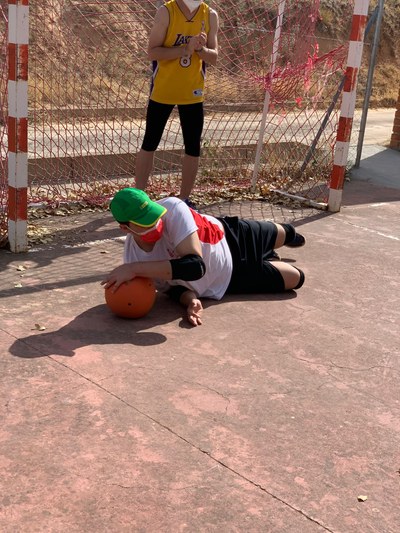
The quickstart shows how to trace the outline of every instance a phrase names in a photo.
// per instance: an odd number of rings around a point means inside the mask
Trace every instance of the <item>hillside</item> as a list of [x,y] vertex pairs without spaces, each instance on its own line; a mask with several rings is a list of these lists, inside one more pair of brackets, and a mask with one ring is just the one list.
[[[385,3],[376,65],[373,83],[373,89],[370,102],[370,107],[394,107],[396,102],[400,83],[400,4],[399,0],[386,0]],[[321,0],[320,15],[320,20],[317,26],[317,37],[323,50],[325,40],[329,43],[329,39],[346,39],[349,33],[349,28],[344,28],[342,22],[344,14],[348,11],[349,2],[345,0]],[[375,26],[372,26],[371,30],[366,39],[364,50],[364,66],[360,74],[360,85],[364,87],[367,75],[367,65],[373,41]],[[377,4],[377,0],[371,0],[369,12],[372,13]],[[343,28],[343,32],[338,32],[338,28]]]
[[[72,0],[32,0],[30,4],[31,17],[35,17],[31,25],[32,60],[37,62],[30,74],[35,78],[32,85],[39,79],[55,78],[54,65],[58,64],[59,76],[79,84],[82,89],[82,105],[88,105],[93,97],[88,84],[101,83],[101,76],[107,76],[113,92],[118,92],[121,101],[134,89],[137,102],[145,103],[147,91],[142,89],[148,82],[148,72],[144,57],[147,36],[158,0],[130,2],[123,0],[119,2],[104,0],[95,4]],[[390,107],[395,105],[400,79],[400,0],[386,0],[378,57],[370,106]],[[350,29],[352,3],[348,0],[320,0],[320,16],[316,28],[316,36],[319,46],[319,53],[324,53],[347,41]],[[240,0],[241,12],[248,10],[255,13],[267,12],[269,16],[276,17],[277,0]],[[365,45],[365,62],[360,74],[360,87],[365,86],[368,58],[373,37],[374,26]],[[226,50],[230,40],[221,34],[221,61],[231,60],[231,51]],[[60,105],[68,105],[72,88],[64,87],[64,94],[60,95]],[[47,88],[42,84],[43,93],[34,97],[45,104],[47,99],[55,97],[46,94]],[[105,54],[95,58],[94,52],[112,38]],[[227,5],[215,0],[210,0],[211,4],[217,9]],[[7,0],[0,0],[0,7],[7,13]],[[93,61],[88,65],[84,53],[90,55],[93,50]],[[135,56],[142,59],[130,64],[127,59]],[[48,55],[47,61],[40,61],[44,49]],[[377,0],[372,0],[370,6],[371,13],[377,4]],[[287,0],[286,6],[294,5],[296,0]],[[115,56],[122,53],[120,61],[115,61]],[[95,32],[91,24],[95,18],[96,22]],[[265,10],[265,4],[271,8]]]

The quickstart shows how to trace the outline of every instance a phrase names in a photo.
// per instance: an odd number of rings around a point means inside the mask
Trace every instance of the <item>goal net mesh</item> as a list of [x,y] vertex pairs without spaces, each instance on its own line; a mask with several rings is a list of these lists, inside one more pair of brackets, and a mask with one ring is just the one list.
[[[324,37],[320,13],[320,0],[212,0],[208,3],[220,16],[218,65],[207,69],[204,125],[200,166],[192,198],[201,206],[225,201],[261,199],[273,201],[278,191],[322,203],[327,201],[328,183],[332,165],[340,103],[340,87],[346,64],[347,42],[328,35]],[[146,49],[156,10],[163,3],[155,0],[30,0],[28,165],[29,169],[28,205],[58,205],[62,203],[103,204],[120,188],[134,185],[135,160],[143,139],[151,71]],[[178,114],[174,109],[156,153],[154,169],[149,184],[149,192],[156,196],[178,194],[181,177],[183,146]],[[342,9],[339,21],[342,36],[348,36],[352,13],[352,0],[340,1]],[[0,203],[6,205],[6,138],[0,137],[2,153]],[[0,113],[6,114],[6,68],[3,60],[0,75]],[[6,57],[6,30],[0,41],[2,57]],[[4,30],[6,25],[6,6],[0,13]],[[0,135],[6,137],[6,126],[3,120]],[[264,110],[265,126],[261,130]]]

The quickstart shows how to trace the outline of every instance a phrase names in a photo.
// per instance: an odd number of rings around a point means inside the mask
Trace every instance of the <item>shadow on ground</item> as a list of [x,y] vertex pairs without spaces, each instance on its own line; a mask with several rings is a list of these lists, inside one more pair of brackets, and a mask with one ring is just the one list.
[[[180,319],[179,327],[185,329],[193,329],[184,316],[184,309],[178,304],[162,294],[158,294],[155,305],[148,315],[139,319],[126,319],[115,316],[108,308],[106,304],[93,307],[78,315],[71,321],[56,331],[44,332],[38,331],[31,335],[16,340],[10,347],[10,353],[15,356],[27,359],[56,355],[72,357],[79,348],[92,345],[121,345],[128,344],[132,346],[155,346],[168,341],[166,336],[151,330]],[[296,291],[288,291],[287,293],[275,295],[229,295],[224,298],[224,302],[281,301],[296,298]],[[219,302],[204,299],[203,304],[204,310],[219,304]]]

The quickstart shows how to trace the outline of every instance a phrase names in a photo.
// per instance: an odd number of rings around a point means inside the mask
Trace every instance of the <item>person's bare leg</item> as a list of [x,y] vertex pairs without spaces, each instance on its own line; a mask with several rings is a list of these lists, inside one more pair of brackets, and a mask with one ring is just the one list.
[[135,180],[135,185],[137,189],[145,190],[147,186],[148,180],[152,170],[154,161],[154,151],[146,151],[141,149],[137,155],[136,161]]
[[287,263],[280,261],[274,261],[273,266],[278,269],[283,278],[286,290],[294,289],[298,285],[300,281],[301,275],[298,269]]
[[274,248],[275,249],[282,247],[284,245],[286,237],[286,232],[282,225],[278,224],[275,224],[275,225],[277,229],[277,235],[275,243]]
[[192,191],[196,179],[199,163],[199,157],[196,157],[185,154],[183,159],[182,172],[182,180],[179,198],[183,200],[188,199]]

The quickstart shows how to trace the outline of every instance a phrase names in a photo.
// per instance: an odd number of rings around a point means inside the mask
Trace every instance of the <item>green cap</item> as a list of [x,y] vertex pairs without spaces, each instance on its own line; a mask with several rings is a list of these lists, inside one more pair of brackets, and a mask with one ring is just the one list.
[[139,189],[133,188],[124,188],[116,193],[110,204],[110,209],[117,222],[132,222],[143,227],[149,227],[155,224],[161,216],[165,214],[167,210],[161,205],[151,200],[145,192]]

